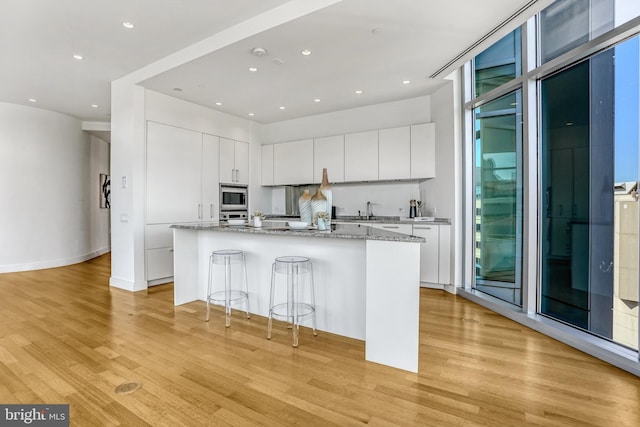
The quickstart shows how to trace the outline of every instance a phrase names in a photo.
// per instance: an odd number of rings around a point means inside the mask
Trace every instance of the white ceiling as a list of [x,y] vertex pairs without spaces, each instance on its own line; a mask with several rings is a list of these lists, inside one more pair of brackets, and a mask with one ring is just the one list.
[[[500,32],[510,30],[550,1],[512,0],[344,0],[313,13],[272,27],[140,82],[144,87],[242,117],[251,112],[255,121],[269,123],[326,112],[429,94],[442,84],[443,74],[432,80],[430,76],[525,5],[534,4]],[[86,121],[108,122],[110,110],[110,82],[207,38],[238,25],[281,5],[304,10],[318,0],[119,0],[99,1],[77,0],[0,0],[0,51],[4,60],[0,72],[0,101],[34,106],[64,113]],[[254,47],[266,48],[267,54],[261,57],[250,54]],[[135,28],[129,31],[120,24],[124,21],[134,22]],[[304,48],[313,51],[308,57],[299,54]],[[72,58],[74,54],[84,55],[82,62]],[[259,72],[248,72],[250,66],[259,67]],[[353,92],[358,89],[364,91],[360,96]]]

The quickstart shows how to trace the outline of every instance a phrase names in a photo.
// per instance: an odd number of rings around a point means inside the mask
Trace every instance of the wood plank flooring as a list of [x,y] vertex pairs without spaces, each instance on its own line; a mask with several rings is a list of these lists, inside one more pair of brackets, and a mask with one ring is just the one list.
[[[418,375],[363,361],[365,343],[321,332],[314,338],[308,329],[301,329],[300,348],[292,349],[286,328],[275,326],[272,341],[266,340],[266,319],[255,315],[249,320],[234,311],[231,329],[224,328],[224,310],[213,308],[210,323],[204,322],[205,306],[201,301],[174,308],[172,284],[154,287],[145,292],[131,293],[109,287],[110,257],[106,255],[84,263],[62,268],[0,275],[0,403],[70,403],[71,426],[203,426],[207,425],[344,426],[368,424],[378,426],[469,426],[476,425],[513,426],[527,425],[640,426],[640,379],[456,296],[437,290],[421,290],[420,363]],[[129,381],[142,381],[142,388],[132,394],[115,394],[115,387]]]

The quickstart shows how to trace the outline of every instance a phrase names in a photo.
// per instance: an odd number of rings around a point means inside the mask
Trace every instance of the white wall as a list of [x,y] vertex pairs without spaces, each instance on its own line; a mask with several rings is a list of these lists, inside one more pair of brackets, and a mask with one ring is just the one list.
[[99,209],[99,173],[109,173],[109,144],[82,131],[80,121],[66,115],[28,106],[0,103],[0,195],[2,202],[0,214],[0,272],[20,271],[54,267],[80,262],[109,251],[109,210]]

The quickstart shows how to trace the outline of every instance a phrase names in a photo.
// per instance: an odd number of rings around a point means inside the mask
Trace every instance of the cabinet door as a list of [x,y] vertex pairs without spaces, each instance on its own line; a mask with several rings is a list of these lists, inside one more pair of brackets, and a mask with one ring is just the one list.
[[235,174],[234,178],[236,183],[248,185],[249,181],[249,144],[244,142],[235,141],[234,148],[235,146],[235,159],[234,163],[235,169]]
[[403,127],[379,130],[379,180],[406,179],[411,178],[411,156],[410,127]]
[[173,247],[166,247],[164,248],[159,248],[146,250],[146,280],[149,281],[170,277],[174,275],[173,265],[174,267],[173,258]]
[[436,283],[439,283],[439,225],[413,225],[413,235],[425,238],[426,242],[420,244],[420,282]]
[[235,140],[220,137],[219,142],[219,181],[222,183],[235,183]]
[[214,221],[219,220],[219,164],[218,160],[219,146],[219,137],[206,134],[202,134],[202,176],[201,213],[201,220],[206,221]]
[[274,147],[274,185],[303,184],[310,184],[313,180],[313,139],[275,144]]
[[411,178],[415,179],[420,178],[430,178],[435,177],[436,173],[435,160],[435,123],[427,123],[425,124],[413,125],[410,130],[411,150]]
[[327,168],[329,183],[337,183],[344,182],[344,135],[319,138],[314,138],[313,167],[313,183],[321,183],[322,179],[322,174],[323,168]]
[[373,181],[378,179],[378,131],[373,131],[354,133],[345,135],[345,182],[362,181]]
[[202,138],[200,133],[158,123],[148,122],[147,129],[146,172],[146,223],[168,223],[197,221],[201,199],[201,169],[200,165]]
[[438,283],[448,285],[452,284],[451,279],[450,267],[451,263],[450,243],[451,237],[450,238],[451,226],[449,225],[439,225],[439,248],[438,250],[439,254]]
[[274,151],[274,145],[265,145],[261,147],[261,186],[270,186],[274,184],[274,159],[273,155]]

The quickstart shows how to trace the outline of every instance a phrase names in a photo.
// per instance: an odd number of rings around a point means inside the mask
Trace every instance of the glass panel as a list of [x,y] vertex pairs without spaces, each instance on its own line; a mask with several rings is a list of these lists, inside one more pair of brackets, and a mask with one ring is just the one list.
[[541,60],[543,64],[600,35],[614,27],[614,0],[557,0],[540,13]]
[[475,86],[476,96],[479,96],[513,79],[517,76],[521,75],[521,42],[520,29],[518,28],[475,57],[474,62]]
[[476,249],[476,289],[519,306],[522,304],[521,275],[522,245],[522,138],[521,91],[519,90],[474,109],[476,138],[475,147],[476,171],[475,175]]
[[640,221],[636,191],[638,176],[639,81],[640,77],[638,37],[541,81],[542,187],[543,191],[542,254],[541,313],[633,348],[638,349],[638,225]]

